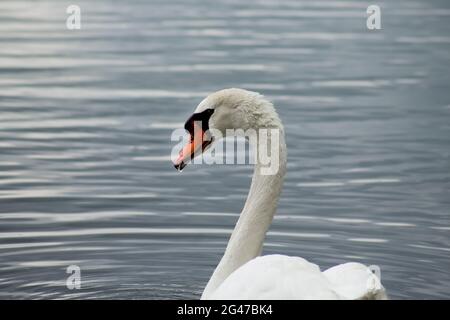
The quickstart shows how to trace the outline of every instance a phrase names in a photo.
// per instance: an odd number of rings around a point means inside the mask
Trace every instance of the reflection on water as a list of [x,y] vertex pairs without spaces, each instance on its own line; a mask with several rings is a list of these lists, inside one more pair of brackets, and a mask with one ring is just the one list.
[[[325,268],[350,260],[380,265],[384,283],[392,298],[449,298],[449,285],[450,96],[448,92],[450,39],[449,6],[445,0],[381,2],[383,31],[365,30],[365,3],[354,1],[216,1],[214,6],[203,0],[173,1],[77,1],[82,9],[82,30],[67,31],[64,2],[55,0],[29,1],[5,0],[0,6],[0,298],[142,298],[147,299],[198,298],[220,257],[246,197],[252,168],[248,166],[190,166],[180,175],[169,162],[172,129],[179,128],[201,99],[209,92],[226,87],[241,87],[262,92],[274,102],[285,124],[289,148],[288,173],[278,213],[268,235],[264,252],[299,255]],[[67,265],[78,264],[82,271],[82,290],[68,290],[65,286]]]

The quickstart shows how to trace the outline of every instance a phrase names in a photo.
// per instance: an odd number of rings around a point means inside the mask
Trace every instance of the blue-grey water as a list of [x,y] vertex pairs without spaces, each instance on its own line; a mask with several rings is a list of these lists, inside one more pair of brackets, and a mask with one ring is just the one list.
[[[178,174],[170,163],[172,129],[179,128],[207,93],[226,87],[239,87],[261,92],[274,102],[286,127],[288,150],[288,173],[276,217],[265,242],[264,254],[277,253],[301,256],[325,268],[348,261],[379,265],[383,283],[393,299],[450,298],[450,3],[446,0],[376,1],[381,6],[382,30],[366,29],[366,1],[252,1],[231,0],[119,1],[41,1],[1,0],[0,5],[0,299],[46,299],[90,298],[145,299],[198,298],[218,261],[245,200],[250,183],[252,166],[193,165]],[[81,6],[81,30],[66,29],[66,7],[72,3]],[[77,264],[81,269],[81,290],[66,288],[66,267]]]

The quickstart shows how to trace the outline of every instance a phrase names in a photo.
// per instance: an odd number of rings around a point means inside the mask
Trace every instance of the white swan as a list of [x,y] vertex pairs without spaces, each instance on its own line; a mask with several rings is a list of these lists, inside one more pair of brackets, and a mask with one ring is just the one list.
[[[262,163],[257,158],[249,194],[221,261],[216,268],[202,295],[201,299],[387,299],[386,293],[377,276],[373,274],[369,268],[359,263],[350,263],[342,264],[321,272],[318,266],[302,258],[279,255],[260,256],[265,236],[275,213],[286,169],[286,149],[283,126],[272,104],[258,93],[233,88],[219,91],[210,95],[199,104],[193,115],[186,123],[185,128],[191,133],[191,141],[184,147],[179,156],[174,162],[176,168],[180,170],[194,157],[206,149],[214,139],[214,129],[225,135],[227,129],[255,129],[270,128],[279,129],[279,171],[272,175],[262,175]],[[275,142],[270,135],[271,143]],[[197,130],[201,126],[203,130]]]

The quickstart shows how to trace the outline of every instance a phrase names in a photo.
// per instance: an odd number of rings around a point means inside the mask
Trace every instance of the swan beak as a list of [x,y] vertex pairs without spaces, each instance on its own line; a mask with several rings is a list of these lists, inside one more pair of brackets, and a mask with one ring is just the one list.
[[210,144],[212,143],[213,139],[195,123],[194,124],[194,128],[193,133],[190,133],[191,137],[189,142],[187,143],[179,153],[178,158],[173,162],[174,166],[178,171],[182,171],[189,161],[199,154],[205,151]]

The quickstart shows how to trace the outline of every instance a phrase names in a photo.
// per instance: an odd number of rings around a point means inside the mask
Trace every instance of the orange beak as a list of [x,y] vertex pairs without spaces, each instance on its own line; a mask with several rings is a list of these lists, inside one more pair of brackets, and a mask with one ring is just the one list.
[[202,130],[201,126],[198,125],[196,121],[193,124],[193,132],[190,133],[191,137],[190,141],[186,144],[180,152],[178,158],[174,162],[174,166],[178,171],[182,171],[189,161],[191,161],[196,156],[206,150],[207,147],[212,143],[212,139],[205,140],[206,132]]

